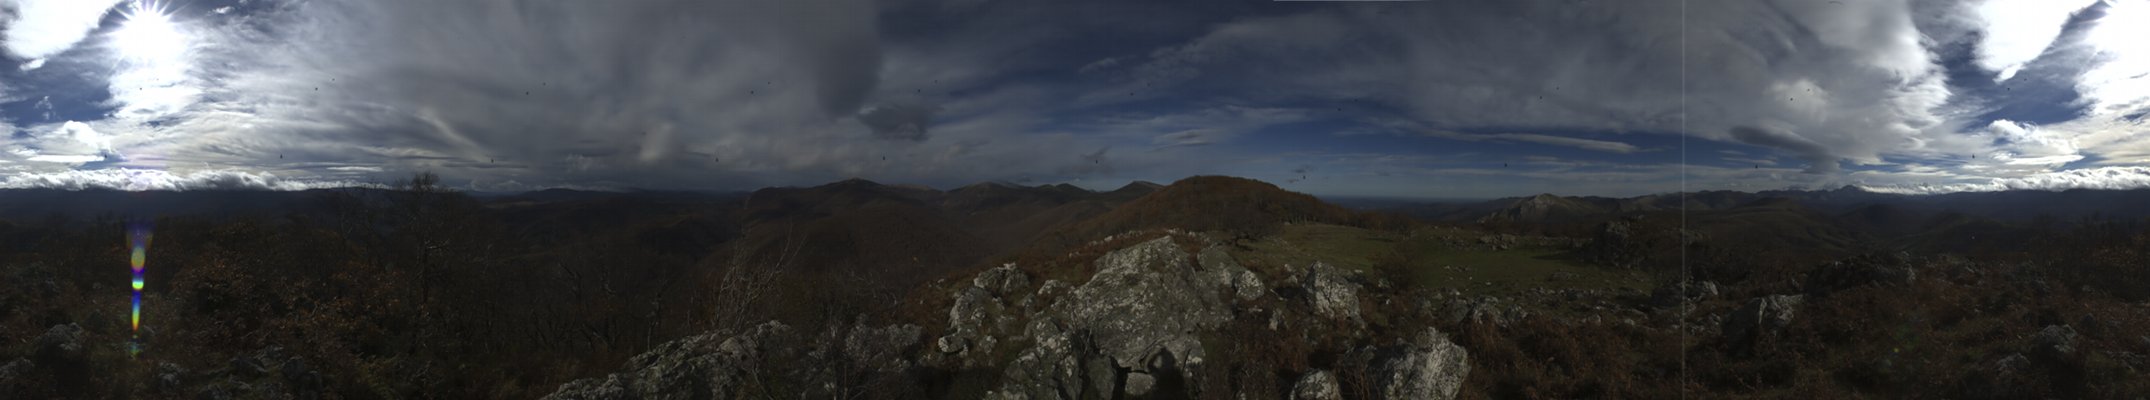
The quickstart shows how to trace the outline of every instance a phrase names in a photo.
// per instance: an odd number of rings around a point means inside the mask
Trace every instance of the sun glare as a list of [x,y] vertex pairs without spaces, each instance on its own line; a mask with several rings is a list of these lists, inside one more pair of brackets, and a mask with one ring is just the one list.
[[110,78],[110,87],[116,101],[123,105],[117,114],[129,118],[148,120],[170,115],[193,103],[201,92],[200,88],[189,84],[193,41],[185,24],[176,19],[164,3],[150,0],[136,0],[121,10],[122,22],[106,36],[107,45],[117,64],[117,73]]
[[186,51],[187,41],[179,27],[172,19],[170,14],[157,3],[148,1],[137,1],[122,12],[124,20],[120,28],[112,33],[112,46],[124,60],[139,64],[164,64],[179,61]]

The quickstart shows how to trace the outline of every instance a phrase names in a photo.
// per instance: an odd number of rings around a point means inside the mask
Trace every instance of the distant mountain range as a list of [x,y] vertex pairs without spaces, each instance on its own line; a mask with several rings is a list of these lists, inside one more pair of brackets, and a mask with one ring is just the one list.
[[[969,264],[1043,242],[1077,243],[1128,230],[1155,228],[1213,230],[1291,222],[1350,223],[1363,220],[1365,211],[1393,212],[1436,223],[1484,225],[1507,231],[1586,237],[1607,222],[1622,221],[1672,232],[1680,220],[1698,234],[1819,249],[1883,246],[1949,249],[2014,241],[2032,233],[2024,228],[2034,223],[2066,224],[2087,218],[2150,218],[2150,190],[2026,191],[1913,195],[1877,193],[1850,187],[1821,191],[1699,192],[1686,196],[1664,194],[1623,198],[1541,195],[1472,202],[1414,202],[1391,200],[1328,201],[1253,180],[1225,177],[1193,177],[1168,185],[1137,181],[1111,191],[1094,191],[1066,184],[1030,186],[993,181],[944,190],[855,179],[810,187],[783,187],[731,193],[664,191],[605,192],[555,189],[509,194],[472,194],[493,218],[537,245],[605,242],[649,247],[654,251],[699,259],[777,255],[804,242],[816,246],[802,262],[815,265],[900,264],[881,269]],[[132,192],[101,190],[0,189],[0,223],[16,226],[169,216],[214,218],[302,216],[326,211],[322,198],[332,194],[386,195],[385,190],[355,188],[283,192],[265,191]]]
[[1851,186],[1832,190],[1804,191],[1783,190],[1758,192],[1712,191],[1696,192],[1683,199],[1676,194],[1661,194],[1622,198],[1542,194],[1534,196],[1505,198],[1479,202],[1451,202],[1384,205],[1372,208],[1393,211],[1431,220],[1449,221],[1539,223],[1565,223],[1616,215],[1685,210],[1692,211],[1722,210],[1777,201],[1788,201],[1819,212],[1834,214],[1858,211],[1869,218],[1902,218],[1877,214],[1932,214],[1955,213],[1976,217],[2016,221],[2048,216],[2063,221],[2089,217],[2137,219],[2150,216],[2150,190],[2091,190],[1970,192],[1924,195],[1878,193]]

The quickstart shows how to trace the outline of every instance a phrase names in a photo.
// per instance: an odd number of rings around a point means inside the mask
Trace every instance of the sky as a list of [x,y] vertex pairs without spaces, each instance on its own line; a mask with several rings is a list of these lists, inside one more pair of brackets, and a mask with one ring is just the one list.
[[1628,196],[1689,190],[1763,190],[1857,186],[1902,193],[2150,187],[2150,19],[2150,0],[1750,0],[1452,0],[1409,2],[854,0],[458,0],[0,0],[0,188],[297,189],[386,183],[426,170],[465,190],[606,189],[730,190],[813,185],[849,178],[950,188],[984,181],[1114,188],[1133,180],[1168,182],[1192,175],[1240,175],[1326,196],[1478,198],[1536,194]]

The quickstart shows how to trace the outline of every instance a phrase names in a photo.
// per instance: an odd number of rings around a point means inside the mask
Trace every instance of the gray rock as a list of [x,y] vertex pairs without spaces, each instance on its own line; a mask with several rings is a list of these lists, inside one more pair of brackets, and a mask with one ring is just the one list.
[[1057,280],[1048,279],[1042,284],[1034,297],[1040,297],[1057,296],[1071,289],[1071,286],[1064,282]]
[[1304,375],[1294,384],[1291,400],[1342,400],[1341,390],[1334,376],[1325,370],[1315,370]]
[[160,362],[157,367],[156,372],[155,390],[160,393],[167,393],[165,394],[177,393],[182,386],[184,376],[187,371],[179,365],[167,362]]
[[599,378],[577,380],[563,385],[545,399],[637,399],[644,400],[736,398],[741,385],[751,374],[775,372],[765,370],[771,361],[796,359],[803,347],[785,340],[795,335],[789,326],[771,320],[737,335],[718,333],[700,335],[665,343],[628,361],[620,372]]
[[[1034,345],[1024,350],[1004,369],[1003,386],[998,392],[1002,398],[1043,399],[1082,399],[1086,391],[1093,390],[1108,394],[1116,380],[1110,368],[1100,371],[1086,368],[1084,354],[1093,350],[1087,338],[1079,333],[1062,332],[1050,322],[1033,324]],[[1105,385],[1100,387],[1096,382],[1101,382]]]
[[1026,292],[1029,285],[1028,275],[1016,268],[1012,262],[997,268],[992,268],[980,273],[973,281],[974,286],[986,290],[995,295],[1005,297]]
[[1222,246],[1212,246],[1200,252],[1198,260],[1205,271],[1217,275],[1215,279],[1226,284],[1238,300],[1249,301],[1258,298],[1267,291],[1266,286],[1256,274],[1237,263]]
[[1100,350],[1122,368],[1141,369],[1144,361],[1163,350],[1190,365],[1198,365],[1204,356],[1196,332],[1217,328],[1229,318],[1229,309],[1222,299],[1222,291],[1229,286],[1214,275],[1198,274],[1186,255],[1167,236],[1106,254],[1097,260],[1098,273],[1056,305],[1070,329],[1090,331]]
[[1511,304],[1504,302],[1502,298],[1491,296],[1483,296],[1475,299],[1451,298],[1446,307],[1448,320],[1454,323],[1461,323],[1465,322],[1491,324],[1498,326],[1504,326],[1528,316],[1528,311],[1519,304]]
[[1375,383],[1383,399],[1452,399],[1460,389],[1470,370],[1467,351],[1449,340],[1444,334],[1430,326],[1400,352],[1381,363],[1376,371]]
[[968,349],[968,340],[964,338],[952,335],[942,337],[936,340],[937,349],[944,353],[960,353]]
[[2075,341],[2078,335],[2075,329],[2067,325],[2049,325],[2040,331],[2033,339],[2034,348],[2039,354],[2047,356],[2062,357],[2075,353]]
[[[949,313],[949,334],[939,339],[937,347],[944,352],[954,354],[962,367],[973,367],[990,361],[972,354],[990,354],[998,340],[993,336],[1000,326],[1012,321],[1008,314],[1009,308],[1003,301],[984,288],[973,286],[964,288],[955,294]],[[996,279],[1002,281],[1013,278]]]
[[2016,374],[2025,370],[2030,365],[2030,360],[2022,354],[2018,353],[2001,359],[1995,362],[1994,369],[1996,373],[2003,376]]
[[1804,295],[1773,295],[1751,299],[1728,316],[1723,323],[1722,330],[1735,351],[1743,354],[1751,350],[1755,341],[1764,335],[1773,334],[1791,323],[1797,309],[1804,300]]
[[1154,389],[1157,383],[1156,378],[1147,373],[1141,372],[1131,372],[1125,377],[1123,390],[1126,395],[1133,396],[1146,396]]
[[14,385],[16,381],[28,374],[36,367],[35,363],[30,360],[22,358],[18,358],[0,366],[0,389],[6,389]]
[[1317,313],[1325,317],[1358,321],[1360,316],[1357,294],[1359,286],[1343,276],[1341,271],[1325,263],[1315,262],[1307,268],[1306,276],[1303,281]]
[[34,354],[40,358],[49,360],[58,359],[79,359],[82,355],[83,348],[82,341],[83,330],[80,326],[71,323],[63,325],[55,325],[37,338],[34,347]]
[[855,325],[844,340],[844,354],[856,365],[886,374],[893,374],[908,370],[912,365],[905,355],[911,352],[920,345],[920,339],[923,334],[922,327],[905,324],[878,328]]
[[622,376],[618,374],[612,374],[602,378],[577,380],[562,385],[553,393],[545,397],[545,399],[572,400],[613,400],[636,399],[627,387],[628,383],[624,381]]

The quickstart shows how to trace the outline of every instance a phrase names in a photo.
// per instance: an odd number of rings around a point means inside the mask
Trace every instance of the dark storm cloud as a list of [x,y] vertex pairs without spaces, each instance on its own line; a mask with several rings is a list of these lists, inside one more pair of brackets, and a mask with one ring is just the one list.
[[1838,171],[1839,167],[1836,158],[1831,155],[1826,147],[1795,134],[1761,128],[1741,126],[1732,128],[1730,132],[1735,139],[1744,143],[1788,151],[1806,158],[1809,162],[1808,173],[1825,173]]
[[934,114],[939,111],[939,107],[917,103],[898,102],[870,107],[859,115],[859,120],[871,129],[874,136],[885,139],[919,141],[927,139],[927,127],[931,124]]

